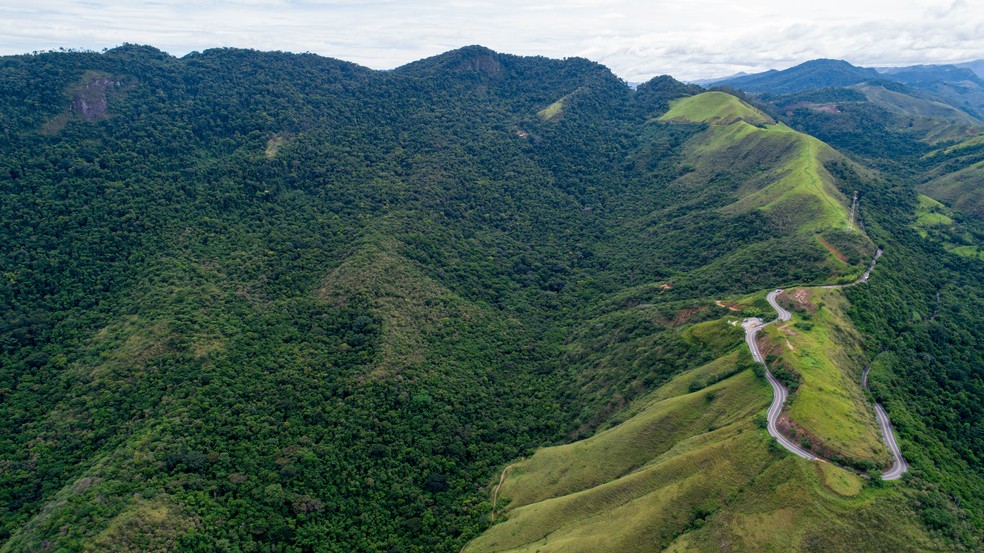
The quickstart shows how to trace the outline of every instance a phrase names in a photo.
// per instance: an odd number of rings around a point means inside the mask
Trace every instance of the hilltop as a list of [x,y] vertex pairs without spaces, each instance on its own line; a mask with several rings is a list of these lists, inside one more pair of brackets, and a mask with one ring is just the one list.
[[[919,200],[906,161],[940,178],[969,169],[978,152],[974,142],[930,144],[896,130],[897,118],[866,120],[885,150],[857,148],[824,119],[807,124],[766,100],[701,89],[664,76],[631,88],[603,66],[586,60],[512,56],[474,45],[383,72],[315,55],[218,48],[177,58],[150,47],[130,45],[106,51],[0,57],[0,124],[6,144],[0,155],[0,321],[0,484],[0,550],[240,550],[451,551],[533,547],[547,535],[587,547],[614,528],[622,541],[712,551],[721,543],[835,551],[874,534],[886,548],[974,548],[982,515],[978,423],[980,352],[966,329],[979,327],[981,276],[977,260],[954,253],[970,227],[958,214]],[[802,399],[789,402],[793,420],[817,435],[846,420],[857,426],[817,444],[842,448],[857,463],[882,463],[884,451],[871,443],[854,369],[870,362],[873,394],[890,412],[912,472],[903,481],[881,485],[836,467],[818,467],[784,456],[759,423],[771,390],[742,349],[738,318],[766,316],[765,290],[855,281],[867,267],[877,243],[886,250],[871,283],[832,299],[799,351],[822,350],[818,374],[807,375],[807,355],[785,359],[805,376]],[[843,400],[830,418],[811,388]],[[761,530],[783,524],[782,539]]]

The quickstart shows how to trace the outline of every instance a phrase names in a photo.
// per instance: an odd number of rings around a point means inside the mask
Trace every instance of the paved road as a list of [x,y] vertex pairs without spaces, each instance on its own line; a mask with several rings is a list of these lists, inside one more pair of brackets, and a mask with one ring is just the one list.
[[771,306],[777,311],[777,321],[783,322],[791,319],[791,313],[787,311],[776,302],[776,298],[782,291],[780,288],[769,293],[766,297],[766,299]]
[[883,250],[879,248],[876,253],[869,267],[858,280],[848,284],[828,285],[823,286],[824,289],[834,289],[850,287],[862,283],[867,282],[871,273],[876,265],[878,259],[882,256]]
[[[767,413],[767,427],[769,434],[779,442],[786,449],[802,458],[809,460],[818,460],[816,456],[808,452],[781,434],[777,427],[777,422],[787,397],[787,389],[776,379],[766,367],[765,373],[774,393],[773,401]],[[777,311],[778,318],[768,323],[746,326],[746,342],[755,361],[765,364],[764,359],[757,345],[756,338],[757,332],[772,322],[790,320],[791,314],[776,303],[775,298],[782,290],[775,290],[767,295],[767,300]]]
[[[823,460],[808,452],[779,433],[776,425],[787,397],[787,391],[766,367],[765,373],[774,393],[773,401],[767,413],[768,431],[783,447],[796,455],[808,460]],[[900,478],[909,468],[903,457],[896,441],[890,421],[886,412],[880,404],[875,403],[876,416],[886,443],[894,458],[893,466],[882,475],[883,480],[894,480]],[[757,345],[756,339],[757,331],[774,322],[791,320],[791,314],[776,302],[776,297],[783,292],[780,288],[767,294],[766,298],[769,304],[776,310],[777,318],[767,323],[760,323],[757,318],[746,321],[745,327],[746,333],[745,340],[755,361],[765,365],[764,359]],[[866,282],[884,250],[878,249],[869,267],[861,277],[853,283],[822,286],[826,289],[844,288]],[[862,377],[863,386],[868,390],[867,379],[869,368],[865,368]]]
[[[894,459],[892,467],[882,475],[883,480],[894,480],[900,478],[908,470],[908,466],[902,455],[894,435],[893,429],[887,414],[883,407],[879,404],[875,403],[876,416],[885,441]],[[862,382],[866,390],[870,391],[867,380],[870,365],[863,370]]]

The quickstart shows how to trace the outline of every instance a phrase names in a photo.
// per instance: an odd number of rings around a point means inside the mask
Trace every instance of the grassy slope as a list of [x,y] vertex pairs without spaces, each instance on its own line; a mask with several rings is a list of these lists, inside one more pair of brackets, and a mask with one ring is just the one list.
[[721,551],[878,551],[889,552],[942,550],[921,529],[914,513],[906,507],[901,494],[896,489],[866,489],[860,478],[844,470],[820,463],[807,463],[791,456],[770,465],[758,475],[721,511],[708,518],[700,528],[683,534],[665,551],[674,552]]
[[965,139],[979,133],[984,125],[981,121],[947,104],[917,98],[909,95],[891,91],[881,86],[867,85],[857,85],[856,89],[863,93],[869,101],[905,119],[905,130],[918,132],[924,136],[922,140],[931,144],[948,141]]
[[927,195],[944,202],[959,210],[984,220],[984,188],[979,185],[984,177],[984,160],[956,171],[942,175],[920,186],[919,190]]
[[[711,498],[725,497],[750,479],[770,458],[764,437],[753,430],[750,415],[768,404],[768,390],[747,370],[707,389],[653,401],[638,414],[622,424],[583,441],[539,451],[535,456],[511,466],[499,496],[509,501],[507,519],[470,544],[467,551],[634,551],[655,540],[665,546],[689,521],[689,512]],[[705,471],[712,471],[720,477],[714,480],[701,478]],[[669,385],[687,384],[676,380]]]
[[551,121],[563,115],[563,111],[565,98],[556,101],[537,113],[539,118],[545,121]]
[[707,123],[717,125],[726,125],[740,121],[744,121],[753,125],[775,124],[773,119],[736,97],[722,92],[707,92],[702,94],[673,101],[669,110],[659,118],[659,120],[698,123]]
[[777,124],[768,116],[736,98],[720,92],[710,92],[672,102],[671,109],[659,119],[672,122],[707,123],[712,126],[706,134],[695,142],[691,154],[697,166],[720,167],[721,157],[762,158],[774,162],[774,168],[742,185],[736,202],[723,209],[726,214],[761,209],[778,221],[800,232],[818,232],[823,230],[848,228],[849,215],[848,200],[837,189],[833,179],[823,166],[824,162],[840,157],[832,149],[813,137],[797,132],[782,124]]
[[[914,516],[905,510],[898,522],[888,518],[899,506],[895,491],[865,489],[861,479],[841,469],[791,458],[769,446],[769,436],[754,424],[752,414],[764,411],[771,396],[765,382],[748,369],[700,390],[689,392],[710,378],[726,375],[735,368],[736,351],[716,361],[680,375],[630,407],[636,414],[621,424],[580,442],[545,449],[509,467],[500,491],[500,504],[505,501],[505,519],[467,546],[465,551],[591,551],[720,550],[722,542],[738,550],[806,550],[820,542],[829,550],[849,550],[857,544],[843,537],[869,532],[872,538],[903,550],[929,547],[927,537],[908,525]],[[887,521],[884,527],[868,527],[868,516]]]
[[954,219],[958,215],[941,203],[925,195],[919,195],[916,213],[916,218],[913,227],[922,238],[940,241],[947,252],[966,257],[984,259],[984,248],[979,242],[975,243],[974,234],[966,232],[966,225],[957,225]]
[[[984,164],[981,147],[984,143],[984,135],[978,135],[930,152],[923,157],[922,161],[938,163],[923,175],[923,182],[918,186],[918,190],[934,199],[945,203],[952,208],[984,221],[984,189],[980,186],[984,173]],[[919,206],[922,213],[928,206],[924,202]]]
[[807,433],[815,451],[830,451],[846,459],[871,462],[880,467],[889,465],[890,459],[881,439],[872,406],[863,392],[860,379],[864,363],[861,337],[846,315],[847,303],[840,290],[812,289],[789,289],[786,295],[803,298],[815,313],[811,315],[806,311],[795,311],[791,323],[770,326],[767,331],[772,352],[780,356],[782,364],[801,376],[801,384],[791,399],[786,414],[794,425]]
[[984,135],[979,135],[974,137],[944,148],[935,150],[925,155],[924,158],[930,158],[942,154],[949,154],[984,144]]

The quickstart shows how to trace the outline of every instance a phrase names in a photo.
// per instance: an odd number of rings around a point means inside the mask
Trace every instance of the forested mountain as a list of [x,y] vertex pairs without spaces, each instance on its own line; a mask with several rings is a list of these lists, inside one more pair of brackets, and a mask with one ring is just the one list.
[[747,75],[715,82],[714,85],[724,85],[755,93],[763,93],[786,94],[811,89],[847,86],[878,79],[880,74],[874,69],[857,67],[843,60],[819,59],[809,61],[784,70],[771,70],[761,73]]
[[980,59],[973,61],[968,62],[953,64],[959,67],[968,68],[974,72],[979,78],[984,78],[984,59]]
[[971,69],[972,63],[965,67],[954,65],[922,65],[906,67],[892,67],[875,69],[858,67],[841,60],[818,59],[809,61],[782,71],[772,70],[756,74],[725,78],[708,81],[708,85],[733,87],[750,93],[771,94],[786,94],[830,88],[858,87],[863,84],[889,89],[894,93],[916,97],[919,101],[941,103],[968,114],[980,122],[984,112],[984,80]]
[[[110,50],[0,57],[0,421],[0,551],[419,551],[512,550],[718,550],[723,539],[738,549],[849,550],[864,535],[886,550],[979,549],[984,510],[981,320],[984,295],[979,223],[961,203],[930,204],[919,197],[980,162],[972,124],[923,111],[928,131],[916,133],[858,89],[820,91],[831,98],[764,97],[749,101],[661,77],[633,88],[590,60],[508,56],[474,45],[384,72],[314,55],[217,49],[175,58],[151,47],[128,45]],[[738,318],[770,314],[765,291],[855,281],[868,266],[878,244],[885,250],[869,285],[822,293],[795,306],[797,326],[768,335],[770,365],[792,389],[788,427],[835,463],[809,463],[775,447],[761,424],[770,387],[742,344]],[[887,461],[859,375],[870,363],[873,394],[891,413],[912,471],[899,483],[861,478],[851,471],[884,469]],[[850,125],[834,119],[828,104],[855,106]],[[815,364],[849,391],[849,400],[810,371]],[[841,412],[811,411],[810,404],[828,401]],[[852,431],[827,433],[832,421]],[[783,523],[782,535],[761,530]]]

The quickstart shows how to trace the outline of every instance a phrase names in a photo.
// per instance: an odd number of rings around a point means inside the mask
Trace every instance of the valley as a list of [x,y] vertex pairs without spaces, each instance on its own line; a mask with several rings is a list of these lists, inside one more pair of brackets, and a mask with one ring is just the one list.
[[756,77],[747,90],[703,88],[662,75],[631,88],[606,67],[582,58],[522,57],[471,45],[383,72],[317,55],[220,48],[175,57],[149,46],[127,45],[101,52],[46,52],[0,58],[0,211],[0,497],[0,551],[766,551],[955,551],[979,551],[984,509],[981,329],[984,298],[977,174],[981,150],[977,115],[952,106],[940,85],[931,92],[842,62]]

